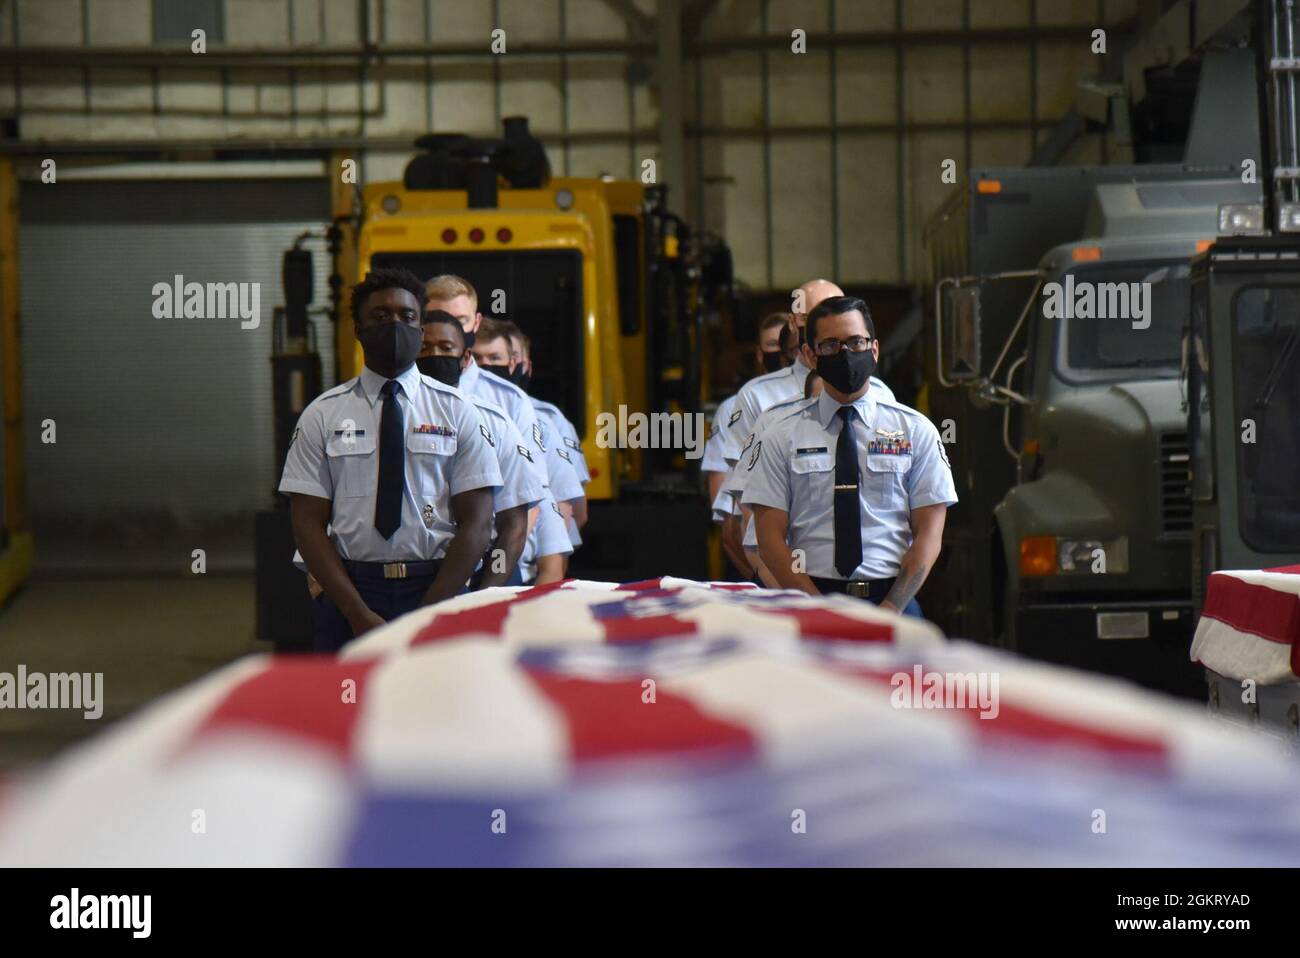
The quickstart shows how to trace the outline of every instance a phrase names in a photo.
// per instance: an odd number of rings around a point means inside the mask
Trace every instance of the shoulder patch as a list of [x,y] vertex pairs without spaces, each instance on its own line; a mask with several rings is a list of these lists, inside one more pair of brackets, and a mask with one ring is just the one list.
[[945,446],[941,438],[936,437],[939,453],[942,460],[947,467],[951,470],[951,463],[946,452]]
[[749,462],[747,468],[748,471],[752,471],[758,461],[761,451],[762,441],[760,440],[755,446]]
[[546,448],[543,441],[541,429],[539,424],[535,422],[532,427],[532,433],[533,439],[539,450],[546,453]]
[[495,442],[491,434],[484,423],[480,423],[479,428],[480,432],[484,439],[488,442],[490,446],[495,447]]
[[565,437],[563,440],[564,444],[568,446],[574,450],[580,450],[580,444],[575,440],[568,437]]
[[572,463],[572,460],[568,452],[563,449],[558,449],[557,451],[559,456],[563,458],[566,461]]
[[728,420],[728,426],[734,425],[743,414],[743,409],[738,408],[733,411]]
[[529,449],[522,445],[517,445],[517,449],[520,454],[530,462],[534,462],[533,458]]

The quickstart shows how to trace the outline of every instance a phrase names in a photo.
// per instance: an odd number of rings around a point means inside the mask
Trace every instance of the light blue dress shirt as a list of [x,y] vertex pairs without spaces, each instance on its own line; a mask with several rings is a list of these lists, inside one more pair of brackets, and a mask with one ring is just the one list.
[[574,551],[564,520],[553,498],[548,495],[541,503],[537,520],[528,535],[520,561],[521,574],[525,582],[535,579],[537,573],[537,557],[556,554],[569,555]]
[[495,452],[502,477],[502,485],[494,492],[493,511],[500,512],[521,505],[531,508],[545,497],[545,488],[536,470],[529,467],[529,458],[532,452],[512,420],[502,407],[493,402],[474,396],[472,401],[483,419],[485,436]]
[[580,483],[585,486],[591,479],[589,471],[576,429],[559,408],[548,402],[530,396],[539,417],[547,428],[547,436],[558,435],[558,444],[562,451],[562,455],[572,466]]
[[344,560],[384,562],[441,559],[456,530],[450,507],[450,497],[476,488],[499,488],[503,482],[495,451],[484,437],[483,419],[468,398],[455,389],[421,374],[414,364],[398,377],[398,402],[403,410],[405,483],[400,528],[386,541],[374,527],[379,457],[379,431],[383,403],[379,391],[387,380],[370,370],[318,396],[302,413],[291,441],[279,488],[282,493],[303,493],[333,502],[329,536]]
[[[861,508],[863,561],[849,578],[856,580],[875,580],[897,576],[902,558],[913,542],[910,511],[924,506],[955,503],[957,498],[948,460],[937,430],[923,414],[901,404],[875,399],[870,391],[851,405],[855,411],[854,432],[860,475],[859,499]],[[769,506],[789,513],[788,542],[792,550],[803,550],[808,575],[827,578],[843,578],[834,565],[834,493],[836,446],[842,426],[838,403],[825,391],[822,395],[793,405],[766,428],[742,460],[741,468],[749,472],[742,499],[743,504]]]
[[[749,380],[738,393],[738,406],[740,414],[729,428],[733,432],[737,450],[742,447],[753,432],[758,418],[764,410],[792,396],[803,397],[806,380],[810,369],[799,356],[793,365]],[[869,391],[873,398],[896,401],[892,390],[881,380],[872,376]]]
[[738,455],[738,450],[735,446],[736,435],[729,427],[739,420],[741,414],[737,406],[739,399],[737,394],[723,400],[717,407],[699,469],[704,472],[727,472],[730,464],[735,461]]

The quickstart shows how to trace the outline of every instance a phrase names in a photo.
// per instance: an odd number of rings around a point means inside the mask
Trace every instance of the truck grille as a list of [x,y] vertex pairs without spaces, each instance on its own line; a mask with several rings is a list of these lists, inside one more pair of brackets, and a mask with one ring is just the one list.
[[1190,462],[1187,433],[1165,433],[1160,438],[1160,473],[1162,530],[1166,533],[1188,534],[1191,530]]

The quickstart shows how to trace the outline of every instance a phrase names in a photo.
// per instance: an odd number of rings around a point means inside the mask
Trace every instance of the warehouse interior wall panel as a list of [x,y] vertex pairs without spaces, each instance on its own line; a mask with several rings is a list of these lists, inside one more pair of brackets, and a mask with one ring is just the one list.
[[899,272],[898,254],[899,196],[897,189],[898,173],[898,154],[895,137],[887,134],[845,134],[838,138],[838,194],[840,198],[838,221],[840,257],[836,273],[840,283],[863,284],[891,281]]
[[[1032,64],[1029,49],[1021,45],[996,43],[973,46],[970,51],[971,71],[971,90],[970,97],[971,119],[976,122],[988,121],[1019,122],[1030,116],[1033,108],[1031,93]],[[1017,160],[1022,163],[1028,155]]]
[[1035,0],[999,0],[993,3],[985,3],[975,2],[970,5],[970,27],[975,28],[1000,28],[1025,27],[1030,26]]
[[[960,166],[1028,160],[1013,145],[1038,142],[1073,105],[1076,84],[1101,68],[1085,39],[1089,27],[1117,25],[1136,15],[1137,0],[736,0],[709,5],[701,26],[684,40],[684,101],[689,156],[683,183],[669,185],[674,207],[693,223],[723,234],[733,246],[737,277],[756,290],[781,288],[827,237],[839,271],[856,282],[905,283],[915,278],[923,216],[942,198],[932,160],[952,157]],[[397,177],[405,163],[397,146],[431,129],[493,136],[503,115],[526,114],[550,151],[553,170],[563,175],[639,175],[641,161],[657,155],[660,106],[654,79],[658,61],[628,44],[655,42],[628,14],[653,27],[654,0],[621,5],[599,0],[371,0],[365,38],[382,45],[483,44],[483,55],[411,59],[329,69],[304,67],[210,68],[201,63],[153,68],[26,65],[0,81],[0,109],[19,109],[20,137],[68,142],[129,140],[282,142],[302,138],[348,141],[380,136],[384,143],[354,151],[369,178]],[[228,0],[214,51],[355,46],[363,40],[359,0]],[[66,46],[148,46],[151,0],[18,0],[0,19],[0,42]],[[869,201],[880,230],[847,231],[841,222],[813,243],[791,230],[752,235],[791,210],[819,207],[821,186],[829,184],[831,208],[842,212]],[[1022,36],[937,45],[909,34],[962,28],[1022,30]],[[862,185],[842,169],[845,139],[864,135],[870,138],[871,183]],[[608,50],[511,57],[511,44],[599,44]],[[899,33],[896,38],[817,49],[816,37],[829,33]],[[1106,154],[1104,140],[1091,135],[1069,152],[1093,162]],[[495,57],[487,50],[492,29],[506,30],[507,54]],[[796,28],[813,38],[805,54],[792,53],[788,39]],[[785,161],[801,150],[826,162],[817,170]],[[1033,30],[1081,30],[1079,41],[1033,35]],[[884,168],[892,168],[895,203],[886,203]]]
[[[56,443],[43,443],[41,428],[27,430],[26,447],[31,524],[40,545],[40,568],[56,572],[188,571],[192,549],[206,549],[209,572],[252,570],[252,513],[272,504],[280,465],[275,463],[271,395],[272,308],[281,303],[280,256],[298,234],[328,219],[328,193],[322,180],[249,180],[206,181],[62,182],[57,189],[37,183],[23,184],[20,250],[23,332],[24,402],[33,422],[54,421]],[[260,283],[260,325],[244,330],[238,318],[160,319],[153,317],[154,283],[171,283],[178,273],[188,282]],[[327,319],[316,318],[325,384],[333,379],[333,354]],[[327,290],[328,257],[317,244],[314,257],[318,291]]]
[[906,30],[918,30],[959,29],[962,25],[964,0],[905,0],[900,6],[903,14],[902,27]]
[[771,230],[769,235],[775,252],[778,248],[782,254],[774,259],[774,287],[790,291],[812,277],[832,274],[836,238],[831,200],[830,161],[831,144],[828,137],[777,138],[771,145],[772,180],[780,186],[771,191]]
[[897,86],[897,56],[894,50],[886,48],[836,50],[835,95],[837,123],[846,125],[893,123],[896,114]]

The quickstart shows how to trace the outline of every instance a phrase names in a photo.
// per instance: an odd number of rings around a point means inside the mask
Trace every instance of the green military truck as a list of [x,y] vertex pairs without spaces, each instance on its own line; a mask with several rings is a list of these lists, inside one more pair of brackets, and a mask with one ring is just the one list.
[[1222,208],[1258,202],[1259,186],[1243,183],[1237,169],[1154,164],[1137,166],[978,169],[927,230],[934,309],[927,333],[927,407],[948,447],[961,502],[949,512],[944,552],[926,608],[952,634],[988,641],[1036,658],[1123,675],[1150,686],[1203,695],[1203,681],[1186,657],[1192,625],[1190,456],[1180,363],[1184,328],[1190,311],[1190,263],[1217,236]]

